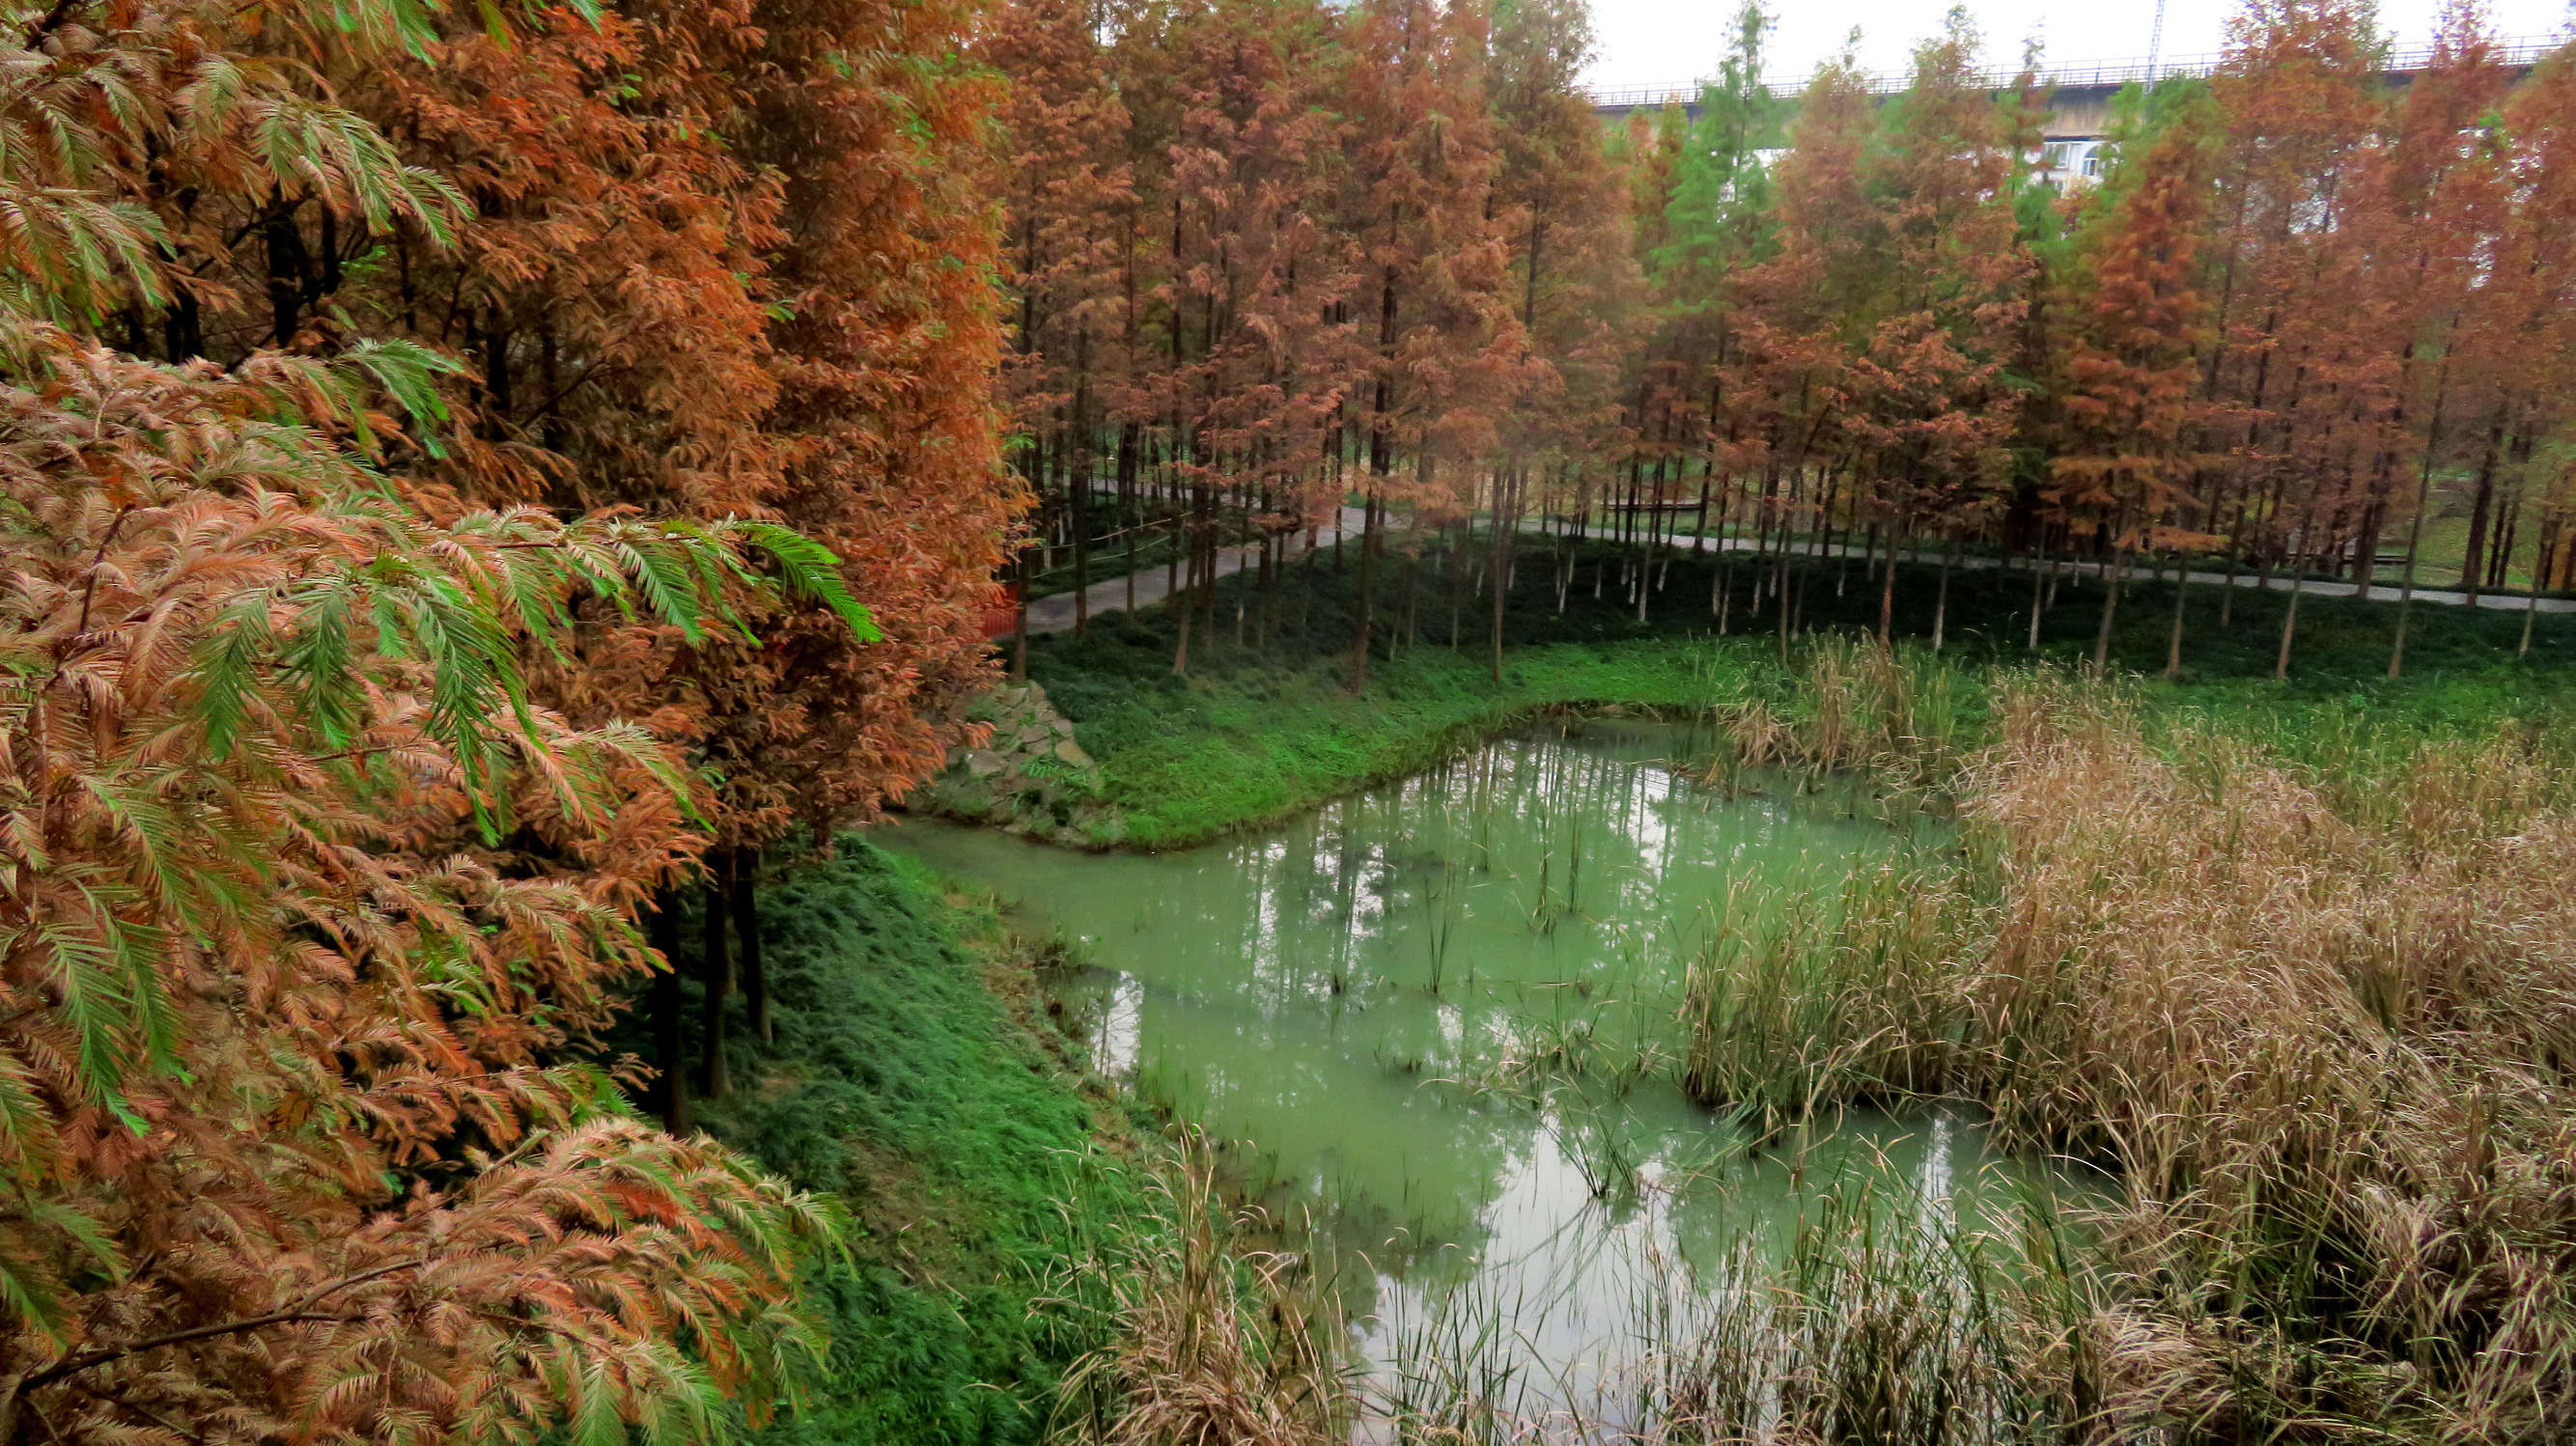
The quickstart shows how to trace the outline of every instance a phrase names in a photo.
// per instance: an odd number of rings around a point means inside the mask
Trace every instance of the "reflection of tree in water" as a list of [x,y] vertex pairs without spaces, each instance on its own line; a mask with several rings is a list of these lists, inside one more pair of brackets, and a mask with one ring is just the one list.
[[[1701,927],[1689,900],[1718,888],[1734,868],[1779,866],[1781,838],[1813,824],[1785,809],[1717,800],[1647,762],[1670,751],[1653,735],[1625,736],[1604,747],[1537,736],[1480,750],[1406,782],[1353,796],[1262,838],[1207,851],[1157,891],[1154,926],[1135,941],[1161,957],[1142,999],[1139,1027],[1154,1087],[1210,1124],[1306,1145],[1324,1170],[1343,1168],[1351,1196],[1398,1191],[1383,1207],[1413,1235],[1464,1239],[1496,1191],[1497,1168],[1526,1154],[1536,1119],[1524,1108],[1464,1110],[1456,1090],[1422,1090],[1424,1080],[1473,1078],[1509,1064],[1534,1026],[1637,1061],[1669,1022],[1682,929]],[[1612,1183],[1634,1172],[1643,1149],[1583,1109],[1566,1148]],[[1365,1169],[1349,1162],[1372,1151],[1394,1157]],[[1352,1076],[1376,1076],[1377,1088],[1354,1091]]]
[[1683,961],[1733,876],[1838,883],[1854,854],[1887,847],[1887,837],[1786,802],[1715,795],[1656,763],[1676,752],[1670,732],[1626,728],[1507,741],[1248,838],[1190,852],[1075,858],[985,836],[941,835],[958,851],[937,862],[973,877],[977,857],[1049,927],[1086,940],[1095,967],[1066,990],[1067,1008],[1112,1017],[1129,1038],[1101,1056],[1130,1071],[1135,1090],[1222,1137],[1256,1142],[1231,1156],[1288,1228],[1327,1246],[1355,1315],[1379,1303],[1378,1271],[1417,1283],[1493,1270],[1505,1255],[1570,1279],[1598,1277],[1592,1256],[1673,1238],[1671,1189],[1726,1173],[1706,1158],[1728,1132],[1650,1080],[1655,1050],[1669,1047]]

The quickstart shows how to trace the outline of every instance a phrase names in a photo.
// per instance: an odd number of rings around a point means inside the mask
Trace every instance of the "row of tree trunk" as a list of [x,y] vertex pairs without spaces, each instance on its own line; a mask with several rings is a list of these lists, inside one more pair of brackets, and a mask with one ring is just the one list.
[[696,1054],[691,1056],[683,972],[682,915],[686,902],[680,890],[666,888],[655,895],[647,918],[648,942],[668,963],[650,985],[648,1004],[657,1077],[652,1105],[673,1134],[691,1129],[695,1099],[722,1099],[733,1089],[726,1051],[728,1001],[737,990],[743,997],[750,1033],[764,1046],[772,1040],[771,1004],[759,929],[756,886],[759,857],[753,850],[729,849],[712,852],[706,861],[709,878],[698,887],[700,936],[694,962],[700,989]]

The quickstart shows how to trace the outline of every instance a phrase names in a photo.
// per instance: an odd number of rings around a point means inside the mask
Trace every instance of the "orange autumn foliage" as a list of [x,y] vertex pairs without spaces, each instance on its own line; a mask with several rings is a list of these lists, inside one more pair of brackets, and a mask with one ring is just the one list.
[[971,622],[1014,500],[993,456],[992,215],[976,200],[986,85],[954,61],[967,10],[840,0],[699,7],[77,1],[9,11],[0,200],[20,222],[0,243],[0,473],[9,565],[0,602],[0,1167],[15,1201],[0,1223],[0,1439],[357,1440],[715,1435],[781,1400],[821,1355],[796,1286],[834,1217],[704,1140],[680,1141],[636,1121],[595,1057],[632,981],[665,965],[635,922],[648,897],[695,876],[701,855],[863,815],[934,765],[987,661]]

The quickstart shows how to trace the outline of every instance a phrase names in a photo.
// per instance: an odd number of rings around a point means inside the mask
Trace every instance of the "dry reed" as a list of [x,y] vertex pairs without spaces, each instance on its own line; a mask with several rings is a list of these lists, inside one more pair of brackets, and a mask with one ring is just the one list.
[[[1694,1084],[1774,1072],[1800,1080],[1805,1107],[1903,1086],[1983,1101],[2005,1139],[2093,1159],[2117,1172],[2122,1200],[2100,1215],[2094,1266],[2112,1286],[2069,1363],[2100,1439],[2550,1441],[2576,1437],[2576,999],[2576,788],[2529,729],[2426,745],[2368,776],[2291,763],[2200,720],[2149,721],[2110,690],[2027,676],[1995,687],[1992,740],[1955,774],[1965,862],[1896,891],[1855,891],[1831,937],[1775,940],[1711,973],[1691,1007],[1738,1028],[1694,1033]],[[1853,728],[1817,723],[1813,747],[1854,756]],[[1849,669],[1819,664],[1827,695],[1849,697]]]
[[1340,1364],[1340,1333],[1324,1297],[1305,1288],[1300,1256],[1251,1246],[1262,1222],[1232,1216],[1221,1202],[1212,1150],[1192,1132],[1183,1136],[1174,1156],[1148,1178],[1149,1213],[1086,1259],[1070,1262],[1051,1299],[1058,1308],[1093,1313],[1111,1342],[1079,1359],[1063,1381],[1054,1424],[1055,1440],[1087,1446],[1321,1446],[1346,1439],[1353,1412]]
[[[1687,994],[1685,1076],[1694,1095],[1778,1122],[1849,1100],[1915,1093],[1983,1102],[2004,1139],[2101,1163],[2119,1183],[2073,1234],[2034,1229],[2009,1263],[1962,1236],[1887,1235],[1868,1210],[1823,1213],[1778,1272],[1739,1257],[1713,1312],[1644,1332],[1638,1401],[1615,1420],[1521,1422],[1467,1396],[1380,1413],[1369,1439],[1636,1441],[2562,1442],[2576,1439],[2576,836],[2576,780],[2531,729],[2418,745],[2401,757],[2353,744],[2296,761],[2201,719],[2150,719],[2113,689],[2037,674],[1996,681],[1983,743],[1971,748],[1952,693],[1918,662],[1819,648],[1800,696],[1738,706],[1730,730],[1749,764],[1878,771],[1900,789],[1940,788],[1957,803],[1961,846],[1947,867],[1912,862],[1859,878],[1832,907],[1737,898]],[[1129,1343],[1086,1364],[1078,1384],[1120,1404],[1093,1439],[1127,1442],[1347,1440],[1351,1427],[1315,1336],[1253,1309],[1204,1219],[1169,1260],[1139,1262],[1111,1286],[1134,1323]]]

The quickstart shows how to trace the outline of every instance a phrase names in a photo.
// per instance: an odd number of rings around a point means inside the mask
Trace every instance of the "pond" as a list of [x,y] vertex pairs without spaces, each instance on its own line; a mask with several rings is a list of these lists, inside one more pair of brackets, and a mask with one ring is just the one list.
[[1231,1144],[1231,1164],[1332,1271],[1363,1347],[1382,1363],[1413,1337],[1468,1330],[1550,1396],[1604,1388],[1633,1344],[1638,1314],[1691,1291],[1748,1238],[1786,1238],[1821,1182],[1867,1174],[1912,1209],[1972,1211],[2029,1181],[2032,1171],[1989,1150],[1973,1120],[1937,1110],[1897,1117],[1856,1111],[1757,1149],[1748,1131],[1688,1100],[1676,1084],[1684,979],[1727,916],[1803,893],[1832,898],[1854,871],[1947,843],[1934,823],[1904,833],[1779,778],[1756,790],[1704,782],[1718,740],[1678,726],[1602,719],[1503,739],[1425,773],[1228,842],[1168,853],[1088,855],[934,821],[889,824],[877,840],[999,895],[1022,927],[1064,937],[1084,963],[1056,986],[1068,1014],[1084,1023],[1097,1070]]

